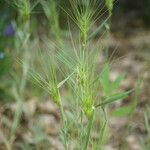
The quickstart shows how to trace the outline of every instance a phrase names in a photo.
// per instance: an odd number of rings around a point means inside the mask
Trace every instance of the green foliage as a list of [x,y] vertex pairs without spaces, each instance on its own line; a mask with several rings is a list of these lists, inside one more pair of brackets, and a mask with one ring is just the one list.
[[107,125],[107,121],[105,121],[100,129],[99,136],[97,143],[94,145],[94,149],[97,150],[102,150],[103,146],[106,142],[105,139],[106,141],[105,136],[106,136],[105,133],[106,135]]
[[106,105],[114,102],[118,100],[121,100],[127,97],[128,97],[128,95],[132,92],[134,91],[132,89],[131,91],[125,92],[114,94],[107,98],[101,103],[95,106],[97,107],[102,106],[102,107]]
[[20,16],[24,17],[22,19],[25,23],[28,19],[29,20],[31,12],[32,8],[31,10],[30,1],[28,0],[14,0],[14,3],[17,8],[18,8]]
[[[73,12],[69,13],[64,9],[77,26],[79,33],[78,35],[79,39],[71,34],[71,40],[65,39],[62,45],[59,45],[61,33],[59,23],[59,13],[57,5],[57,1],[51,0],[45,1],[40,1],[43,7],[46,16],[49,22],[50,32],[56,37],[50,40],[44,39],[45,42],[38,40],[35,45],[39,42],[41,44],[40,51],[37,55],[32,52],[33,45],[33,41],[30,30],[31,20],[31,15],[35,6],[38,4],[38,0],[32,3],[30,0],[13,0],[15,6],[16,6],[18,13],[18,20],[14,24],[17,30],[15,41],[14,50],[16,48],[15,55],[21,59],[21,63],[16,65],[17,67],[12,69],[12,76],[15,80],[12,85],[12,89],[13,95],[17,103],[17,110],[15,114],[10,133],[10,137],[6,141],[6,147],[11,150],[15,139],[17,127],[18,127],[22,113],[23,100],[26,97],[24,92],[27,88],[28,84],[27,77],[35,84],[46,91],[57,106],[60,112],[62,127],[60,135],[65,150],[69,150],[72,137],[76,144],[74,149],[82,149],[87,150],[93,147],[98,150],[103,149],[103,145],[106,143],[107,117],[107,113],[106,106],[115,102],[116,101],[126,98],[133,90],[124,92],[120,92],[119,87],[125,75],[118,75],[114,81],[110,81],[110,64],[106,63],[98,75],[97,70],[97,62],[101,50],[92,40],[97,33],[101,32],[103,27],[105,26],[110,16],[92,32],[92,27],[101,16],[101,11],[97,12],[101,5],[98,0],[70,0]],[[100,124],[98,129],[99,135],[98,139],[94,141],[92,138],[91,133],[95,126],[96,119],[99,120]],[[35,129],[33,139],[35,143],[40,143],[45,137],[40,131]],[[114,113],[122,116],[129,112],[129,108],[125,107]],[[113,6],[112,1],[107,1],[106,4],[111,13]],[[31,149],[30,145],[23,143],[19,146],[23,149]],[[94,114],[98,111],[102,112],[101,117],[96,118]],[[64,108],[64,103],[67,102],[67,109]],[[68,95],[69,101],[65,100]],[[55,43],[50,41],[55,39]],[[63,94],[67,92],[66,97]],[[70,27],[68,32],[71,32]],[[33,65],[31,68],[31,61]],[[48,50],[48,52],[44,50]]]
[[105,0],[105,4],[108,10],[110,15],[112,14],[113,6],[113,1],[115,0]]
[[[51,54],[49,52],[44,54],[44,53],[39,52],[40,58],[40,66],[39,66],[33,70],[30,71],[30,80],[37,85],[45,90],[51,95],[53,99],[56,104],[60,105],[59,98],[59,94],[58,87],[60,87],[62,83],[62,82],[57,86],[58,82],[57,84],[57,79],[56,72],[57,64],[55,63],[55,59],[53,55],[49,55]],[[36,71],[34,71],[35,69],[36,69]],[[39,69],[39,73],[38,71]],[[43,73],[44,71],[44,75]]]
[[107,63],[103,68],[100,74],[97,78],[99,78],[102,88],[104,92],[104,96],[107,97],[111,96],[113,94],[118,91],[118,89],[122,80],[124,79],[124,75],[118,75],[118,76],[112,83],[110,80],[110,67]]
[[103,24],[101,24],[97,27],[95,31],[90,34],[89,35],[87,39],[88,40],[89,40],[96,36],[96,35],[102,31],[102,30],[106,25],[106,24],[110,17],[108,17],[101,23]]
[[13,5],[17,8],[18,12],[18,14],[19,14],[21,18],[20,17],[20,21],[23,21],[24,23],[28,21],[30,18],[32,12],[34,8],[38,3],[40,1],[36,1],[32,3],[31,2],[30,0],[13,0]]
[[0,77],[3,75],[8,73],[10,68],[11,60],[8,56],[5,56],[7,55],[3,52],[0,52]]
[[61,31],[59,23],[59,13],[57,5],[57,0],[44,0],[42,1],[41,2],[41,3],[43,7],[44,12],[48,20],[49,24],[50,29],[51,28],[50,32],[51,31],[50,33],[52,33],[58,41],[56,42],[60,42]]

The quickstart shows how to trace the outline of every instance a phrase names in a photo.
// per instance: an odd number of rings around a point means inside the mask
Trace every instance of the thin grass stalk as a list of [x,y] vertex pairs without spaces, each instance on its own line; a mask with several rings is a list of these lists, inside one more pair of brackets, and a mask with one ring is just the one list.
[[19,40],[20,45],[22,45],[21,49],[22,48],[24,50],[22,55],[23,61],[23,65],[22,63],[21,70],[22,74],[20,78],[20,85],[18,88],[16,84],[15,83],[14,88],[15,88],[14,95],[17,102],[17,108],[15,113],[14,118],[12,125],[12,127],[10,133],[10,137],[7,143],[10,145],[6,144],[5,145],[8,150],[11,150],[15,139],[15,135],[20,122],[22,112],[23,100],[23,94],[26,86],[27,80],[27,75],[29,68],[29,57],[28,44],[29,36],[30,30],[29,32],[30,22],[30,16],[31,10],[30,1],[26,0],[27,1],[18,0],[14,0],[14,4],[15,6],[18,10],[18,20],[17,20],[19,25],[18,27],[21,32],[23,32],[23,38],[22,36]]
[[50,34],[52,33],[54,36],[56,40],[57,44],[59,44],[60,47],[62,43],[61,32],[61,31],[59,23],[59,12],[57,6],[57,1],[55,0],[46,0],[48,1],[43,0],[42,2],[41,0],[41,3],[43,7],[44,12],[48,20],[49,28],[51,29],[50,32],[51,30]]
[[90,119],[88,125],[87,135],[85,141],[86,139],[85,145],[83,149],[83,150],[87,150],[90,138],[92,128],[93,124],[94,116],[95,109],[94,108]]
[[98,150],[102,150],[103,141],[105,129],[106,129],[107,121],[105,121],[100,131],[100,135],[98,139],[98,142],[95,149]]
[[[60,94],[59,97],[59,106],[60,110],[61,118],[63,124],[63,128],[67,127],[66,126],[66,120],[64,112],[64,107],[63,109],[62,101],[60,97]],[[68,148],[67,141],[67,137],[66,133],[67,135],[66,130],[63,130],[64,142],[64,144],[65,150],[69,149]]]

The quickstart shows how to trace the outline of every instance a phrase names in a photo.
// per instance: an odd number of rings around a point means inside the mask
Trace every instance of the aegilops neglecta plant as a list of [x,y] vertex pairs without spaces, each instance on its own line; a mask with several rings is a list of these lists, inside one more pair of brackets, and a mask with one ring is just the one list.
[[[105,113],[105,107],[109,104],[122,99],[126,98],[133,90],[125,92],[120,92],[119,89],[120,84],[123,79],[124,75],[119,75],[114,81],[110,81],[110,65],[107,61],[104,66],[101,68],[100,73],[97,73],[97,63],[96,61],[99,57],[99,51],[100,51],[98,47],[92,47],[93,43],[92,39],[95,34],[99,31],[105,26],[106,21],[109,17],[95,30],[93,35],[91,30],[96,21],[103,15],[101,9],[102,4],[97,0],[70,0],[70,4],[72,9],[71,13],[63,9],[66,13],[74,22],[77,25],[79,33],[79,42],[77,43],[77,47],[74,46],[67,51],[68,47],[63,47],[54,52],[54,49],[48,48],[49,52],[46,55],[45,52],[41,52],[41,67],[43,72],[31,71],[32,80],[38,85],[49,93],[54,101],[60,109],[62,122],[62,139],[65,149],[70,149],[69,141],[71,137],[69,130],[72,127],[66,112],[63,106],[63,98],[64,98],[61,94],[61,89],[64,84],[69,84],[68,88],[72,88],[72,90],[68,90],[68,92],[71,96],[72,100],[72,105],[70,109],[73,107],[73,109],[69,112],[76,116],[77,119],[75,125],[79,127],[77,127],[77,145],[75,145],[75,148],[86,150],[91,147],[95,144],[96,149],[102,149],[102,142],[107,119],[107,113]],[[95,112],[101,108],[105,116],[105,120],[101,128],[100,139],[96,142],[92,141],[91,134],[95,119]],[[61,70],[61,65],[64,65],[69,73],[69,75],[65,76],[65,80],[59,81],[58,75]],[[111,12],[114,4],[106,2],[109,12]],[[87,121],[85,125],[84,121],[85,117]],[[73,41],[75,41],[75,37],[73,37]]]

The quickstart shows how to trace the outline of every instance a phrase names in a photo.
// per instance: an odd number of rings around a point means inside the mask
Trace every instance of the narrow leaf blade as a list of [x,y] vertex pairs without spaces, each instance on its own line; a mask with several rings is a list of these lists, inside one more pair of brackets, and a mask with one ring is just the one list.
[[113,95],[105,100],[101,103],[95,106],[97,107],[101,106],[102,107],[106,105],[114,102],[125,98],[129,95],[128,94],[132,93],[134,90],[130,90],[130,91],[125,92]]
[[73,71],[69,76],[62,81],[57,85],[57,88],[59,88],[71,77],[74,73]]
[[102,29],[105,25],[109,19],[111,17],[107,17],[104,21],[94,32],[89,35],[87,41],[88,41],[98,34]]

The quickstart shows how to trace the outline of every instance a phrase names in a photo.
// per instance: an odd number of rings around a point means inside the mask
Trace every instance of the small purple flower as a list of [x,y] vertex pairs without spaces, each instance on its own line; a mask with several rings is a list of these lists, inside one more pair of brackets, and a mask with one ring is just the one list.
[[6,36],[14,36],[15,32],[13,27],[12,24],[8,24],[5,29],[3,34]]

